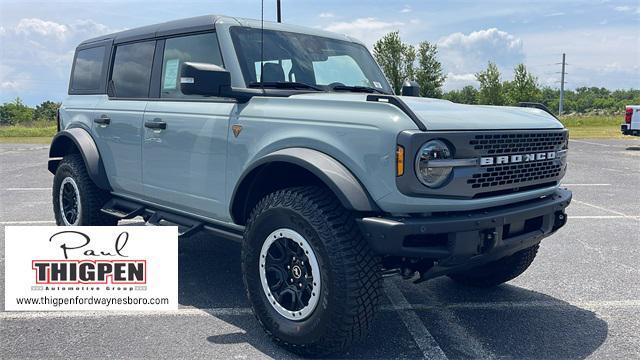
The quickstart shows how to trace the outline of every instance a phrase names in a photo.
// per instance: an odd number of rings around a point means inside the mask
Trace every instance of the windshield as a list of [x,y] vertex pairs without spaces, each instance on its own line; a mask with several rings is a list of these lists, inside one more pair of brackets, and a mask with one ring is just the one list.
[[378,92],[393,93],[383,74],[365,47],[355,43],[317,36],[280,31],[264,30],[264,63],[261,63],[261,29],[233,26],[230,31],[244,77],[246,85],[294,83],[310,85],[317,88],[330,91],[346,90],[345,87],[370,88]]

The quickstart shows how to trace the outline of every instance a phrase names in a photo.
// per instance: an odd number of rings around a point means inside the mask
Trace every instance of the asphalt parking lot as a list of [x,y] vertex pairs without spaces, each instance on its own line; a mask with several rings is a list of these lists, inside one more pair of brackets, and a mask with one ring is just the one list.
[[[569,223],[562,231],[544,240],[536,260],[525,274],[507,284],[491,290],[463,288],[444,277],[417,285],[392,277],[384,279],[386,296],[372,333],[365,342],[359,343],[344,358],[429,358],[440,359],[491,358],[580,359],[585,358],[640,358],[640,139],[627,140],[572,140],[570,144],[569,169],[563,183],[574,192],[574,201],[568,209]],[[233,358],[294,357],[270,342],[254,319],[244,294],[240,271],[239,244],[203,234],[181,241],[179,249],[179,288],[180,310],[160,313],[26,313],[0,312],[0,358]],[[4,225],[52,225],[53,217],[50,198],[52,176],[46,169],[47,145],[0,144],[0,231],[4,240]],[[4,288],[4,245],[0,249],[0,287]],[[4,310],[4,295],[0,300],[0,309]]]

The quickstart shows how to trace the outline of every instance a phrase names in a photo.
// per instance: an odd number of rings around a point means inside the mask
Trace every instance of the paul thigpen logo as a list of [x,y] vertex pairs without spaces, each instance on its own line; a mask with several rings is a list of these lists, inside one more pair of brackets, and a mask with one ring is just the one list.
[[[115,239],[113,249],[92,249],[90,236],[78,231],[63,231],[55,234],[48,239],[52,243],[60,243],[59,247],[62,251],[65,260],[32,260],[32,268],[35,272],[35,284],[146,284],[146,276],[147,264],[146,260],[130,260],[124,251],[130,235],[126,232],[120,233]],[[69,260],[70,257],[82,257],[82,260]],[[93,257],[97,259],[86,259]]]

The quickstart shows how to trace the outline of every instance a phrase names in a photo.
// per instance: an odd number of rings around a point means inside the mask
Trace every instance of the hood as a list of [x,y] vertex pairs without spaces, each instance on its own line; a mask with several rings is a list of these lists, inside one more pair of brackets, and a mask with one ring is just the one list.
[[[459,104],[444,100],[427,98],[399,96],[429,130],[437,131],[442,130],[505,130],[528,129],[561,129],[565,127],[554,117],[542,110],[533,108],[502,106],[474,105]],[[310,93],[291,96],[295,98],[338,101],[365,101],[368,94],[358,93],[334,93]]]
[[542,110],[533,108],[502,106],[474,105],[458,104],[445,100],[411,97],[400,97],[425,125],[428,130],[503,130],[526,129],[551,129],[564,127],[559,121],[549,114]]

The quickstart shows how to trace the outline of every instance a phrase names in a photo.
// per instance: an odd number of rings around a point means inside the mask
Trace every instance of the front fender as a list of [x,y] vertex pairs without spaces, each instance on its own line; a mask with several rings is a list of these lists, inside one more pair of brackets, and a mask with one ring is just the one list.
[[87,172],[92,181],[100,188],[106,190],[111,190],[110,186],[97,146],[91,135],[84,128],[71,128],[57,133],[52,140],[49,152],[48,170],[54,175],[61,160],[65,155],[75,152],[79,152],[83,158]]

